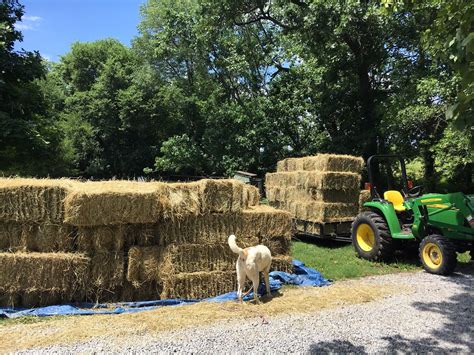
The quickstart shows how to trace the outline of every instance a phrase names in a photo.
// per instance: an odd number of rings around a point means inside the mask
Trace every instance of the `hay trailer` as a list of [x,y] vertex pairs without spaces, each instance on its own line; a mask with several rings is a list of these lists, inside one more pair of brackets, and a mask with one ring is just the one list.
[[351,226],[352,222],[319,223],[306,220],[296,219],[294,221],[294,226],[295,234],[302,236],[321,239],[338,241],[345,242],[351,242]]

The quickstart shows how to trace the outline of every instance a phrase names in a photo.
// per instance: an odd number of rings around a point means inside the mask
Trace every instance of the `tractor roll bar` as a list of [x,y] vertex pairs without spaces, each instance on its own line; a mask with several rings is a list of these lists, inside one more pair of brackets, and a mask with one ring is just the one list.
[[406,168],[404,160],[400,155],[392,154],[385,154],[383,155],[373,155],[369,157],[367,161],[367,165],[369,181],[371,185],[371,195],[372,199],[376,198],[380,198],[374,182],[372,168],[372,162],[376,160],[395,159],[399,161],[401,165],[402,181],[403,186],[403,190],[406,196],[408,193],[408,186],[407,181]]

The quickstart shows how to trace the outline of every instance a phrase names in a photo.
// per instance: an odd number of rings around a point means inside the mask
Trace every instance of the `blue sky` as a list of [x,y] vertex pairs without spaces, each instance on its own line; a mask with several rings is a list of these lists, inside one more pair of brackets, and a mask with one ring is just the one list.
[[25,14],[22,22],[18,22],[16,26],[23,34],[24,41],[16,44],[17,49],[23,48],[30,51],[38,50],[47,60],[58,61],[60,56],[68,52],[72,43],[76,41],[92,41],[109,37],[117,39],[128,46],[131,40],[138,34],[137,27],[140,20],[140,5],[146,2],[146,0],[20,0],[21,4],[25,6]]

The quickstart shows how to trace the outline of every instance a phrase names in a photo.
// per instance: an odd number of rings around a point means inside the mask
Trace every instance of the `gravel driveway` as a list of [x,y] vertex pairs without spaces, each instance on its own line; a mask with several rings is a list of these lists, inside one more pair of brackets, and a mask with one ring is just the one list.
[[413,287],[414,293],[398,294],[371,302],[324,310],[303,315],[277,316],[268,319],[268,323],[257,317],[253,319],[221,321],[212,325],[151,335],[147,334],[124,338],[119,341],[110,339],[91,340],[87,342],[32,350],[36,353],[40,351],[77,352],[106,352],[110,351],[129,352],[133,351],[211,353],[248,352],[253,353],[274,352],[338,352],[372,353],[377,352],[427,352],[442,353],[449,352],[474,353],[474,265],[471,263],[456,274],[450,277],[441,277],[428,274],[424,272],[397,274],[365,278],[365,282],[382,285],[391,283],[409,285]]

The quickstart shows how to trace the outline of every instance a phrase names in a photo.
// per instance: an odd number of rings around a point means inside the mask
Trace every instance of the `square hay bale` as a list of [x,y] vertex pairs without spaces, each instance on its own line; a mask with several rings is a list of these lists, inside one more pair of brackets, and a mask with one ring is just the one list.
[[68,297],[84,291],[88,276],[88,268],[90,259],[80,254],[64,253],[0,253],[0,292],[4,293],[31,292],[35,291],[59,293]]
[[283,235],[281,236],[263,236],[260,243],[268,247],[273,255],[282,254],[289,254],[291,251],[291,235]]
[[294,186],[296,187],[287,187],[284,191],[284,195],[282,201],[289,200],[300,201],[304,201],[329,202],[352,203],[357,203],[359,196],[359,189],[345,190],[337,190],[333,189],[327,190],[322,190],[314,188],[309,188],[307,189]]
[[6,221],[30,223],[38,223],[47,222],[55,224],[63,222],[64,212],[64,199],[75,183],[69,180],[63,179],[59,180],[43,179],[2,178],[0,179],[0,221]]
[[240,237],[246,240],[250,240],[257,236],[259,244],[264,238],[275,236],[286,236],[291,238],[292,230],[292,223],[291,214],[285,211],[280,210],[264,205],[248,208],[242,212],[242,226],[239,232],[241,234],[236,234],[238,241]]
[[133,283],[126,280],[125,279],[121,294],[120,300],[132,301],[136,301],[159,300],[163,289],[162,283],[158,282]]
[[275,188],[273,187],[286,188],[291,187],[301,189],[332,190],[346,191],[359,189],[360,183],[360,175],[358,174],[345,172],[323,172],[301,171],[292,172],[270,173],[266,175],[266,184],[267,188]]
[[[237,235],[241,234],[242,226],[242,214],[231,214],[213,213],[211,214],[196,216],[190,216],[178,221],[167,221],[157,224],[158,232],[160,236],[160,245],[178,244],[182,243],[193,244],[203,244],[226,243],[229,235],[233,234]],[[244,235],[239,239],[244,247],[252,245],[258,244],[258,236],[254,235]]]
[[290,273],[294,272],[293,271],[292,258],[291,256],[283,255],[277,255],[272,257],[271,271],[280,271]]
[[323,223],[341,222],[350,221],[354,219],[358,212],[358,205],[356,204],[333,203],[315,202],[309,203],[301,203],[301,209],[297,209],[295,216],[297,218],[314,222]]
[[110,226],[77,227],[77,233],[76,246],[78,251],[84,253],[89,254],[113,252],[120,252],[124,250],[126,236],[127,226],[121,225],[113,225]]
[[158,246],[150,246],[148,247],[130,247],[128,254],[128,259],[127,280],[133,283],[137,288],[139,284],[147,282],[161,280],[161,276],[160,269],[163,263],[164,249]]
[[219,271],[230,271],[234,269],[237,256],[233,254],[227,244],[180,244],[178,245],[171,245],[165,248],[157,247],[132,247],[129,251],[129,255],[127,276],[127,280],[135,284],[140,284],[145,282],[160,281],[165,278],[179,273]]
[[161,245],[163,244],[160,238],[159,229],[158,224],[131,224],[126,227],[125,243],[125,247],[134,245],[135,246],[148,246]]
[[168,184],[167,195],[168,193],[169,204],[168,208],[164,210],[165,218],[181,218],[188,215],[197,215],[201,213],[202,207],[201,186],[202,184],[198,182],[192,182],[190,183],[174,183]]
[[244,184],[238,180],[230,179],[205,179],[199,181],[201,190],[202,206],[201,213],[234,213],[239,212],[249,206],[258,204],[259,196],[258,189],[252,186]]
[[124,254],[120,252],[116,253],[112,252],[103,252],[101,253],[96,253],[90,257],[90,266],[88,271],[87,298],[95,302],[98,301],[112,301],[119,300],[125,278]]
[[371,200],[371,194],[370,190],[361,190],[359,194],[359,212],[366,211],[370,209],[366,207],[365,208],[363,204]]
[[104,182],[88,182],[77,185],[73,192],[69,193],[65,200],[65,223],[77,226],[86,226],[109,225],[136,223],[138,224],[155,223],[163,218],[163,211],[169,208],[168,189],[168,184],[125,181],[106,181]]
[[20,251],[43,252],[69,252],[73,251],[73,231],[71,227],[63,224],[51,224],[47,223],[39,224],[29,224],[13,222],[0,222],[0,251]]
[[177,298],[192,299],[213,297],[225,293],[236,290],[236,275],[235,271],[229,272],[213,271],[211,272],[182,273],[174,275],[165,279],[163,283],[163,290],[161,295],[161,299],[168,299]]
[[338,172],[351,172],[355,173],[360,174],[363,168],[364,164],[364,160],[360,157],[346,155],[324,154],[319,154],[315,156],[301,158],[302,168],[301,170],[313,171]]

